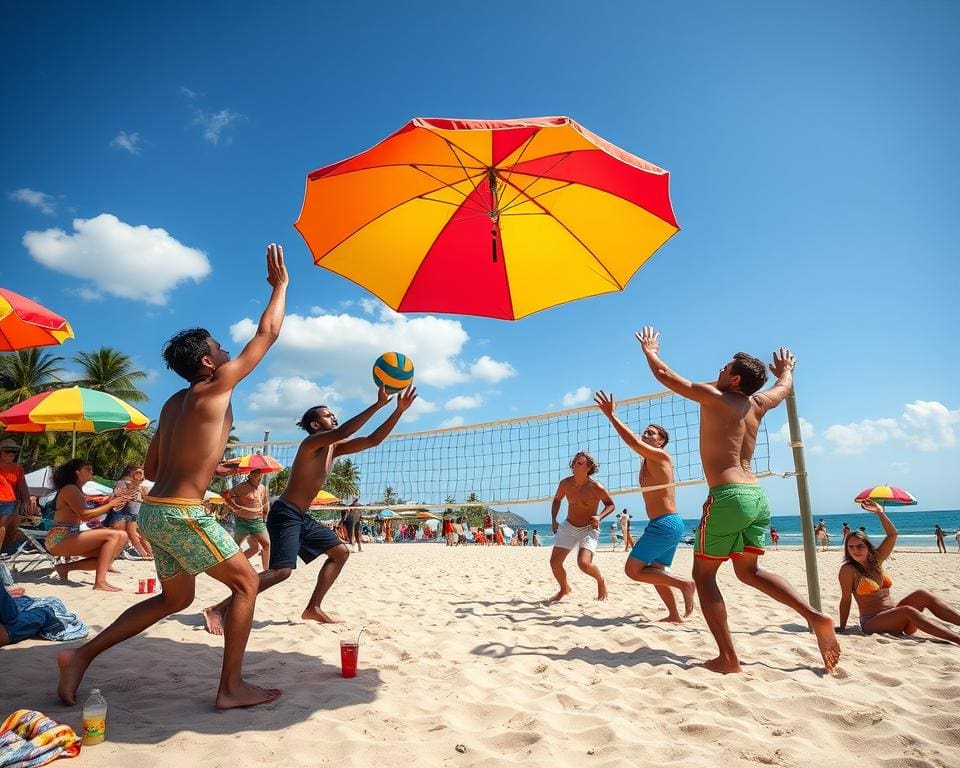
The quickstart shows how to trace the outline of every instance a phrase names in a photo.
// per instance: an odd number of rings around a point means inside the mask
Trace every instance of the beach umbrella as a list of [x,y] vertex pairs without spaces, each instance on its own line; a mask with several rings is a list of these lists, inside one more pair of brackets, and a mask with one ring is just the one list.
[[204,494],[204,501],[208,501],[214,504],[225,504],[226,502],[224,498],[219,494],[213,491],[207,490]]
[[679,229],[670,204],[668,172],[616,147],[565,116],[505,120],[414,119],[366,152],[309,173],[297,228],[311,250],[315,263],[366,288],[400,312],[445,312],[513,320],[575,299],[622,290],[637,270]]
[[377,516],[381,519],[392,519],[397,518],[400,516],[393,511],[388,509],[380,510],[380,512]]
[[118,429],[129,430],[140,430],[148,427],[149,419],[137,409],[114,396],[107,393],[75,386],[44,392],[27,399],[0,413],[0,423],[7,431],[30,433],[49,431],[67,431],[73,433],[72,456],[76,451],[76,432],[92,433]]
[[62,344],[66,340],[74,337],[73,331],[70,325],[65,319],[36,303],[8,289],[0,288],[0,351],[10,351]]
[[217,476],[230,476],[248,474],[254,470],[259,470],[264,474],[279,472],[283,469],[282,465],[271,456],[258,453],[254,453],[222,462],[217,469]]
[[872,500],[884,507],[889,506],[909,506],[917,504],[917,499],[910,493],[900,488],[887,485],[882,485],[866,489],[856,496],[855,502],[859,503],[868,499]]
[[310,504],[310,508],[314,508],[339,503],[341,500],[328,492],[320,490]]
[[427,511],[419,511],[412,515],[413,518],[421,520],[439,520],[440,518],[436,515]]

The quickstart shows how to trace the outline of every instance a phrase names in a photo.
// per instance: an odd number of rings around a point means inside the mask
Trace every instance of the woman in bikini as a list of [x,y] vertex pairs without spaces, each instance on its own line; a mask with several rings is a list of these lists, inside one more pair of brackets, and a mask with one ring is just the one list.
[[57,492],[55,504],[54,527],[48,531],[45,544],[51,554],[58,557],[80,557],[81,559],[56,566],[57,573],[65,582],[69,573],[76,570],[95,570],[94,590],[122,591],[107,581],[106,576],[108,569],[127,544],[128,537],[124,531],[107,528],[80,531],[80,524],[126,504],[133,493],[114,496],[104,504],[88,510],[82,490],[82,485],[93,478],[92,465],[88,461],[75,458],[56,468],[53,474],[53,481]]
[[138,526],[138,518],[142,500],[142,491],[141,487],[144,481],[144,470],[142,466],[136,465],[127,465],[115,486],[115,493],[123,495],[131,493],[130,501],[123,506],[113,509],[107,516],[105,523],[107,527],[126,532],[132,545],[143,560],[154,560],[152,550],[147,540],[140,534]]
[[840,614],[840,631],[844,631],[849,615],[852,597],[856,599],[860,616],[860,626],[865,634],[894,632],[912,634],[919,630],[938,638],[960,644],[960,635],[927,618],[922,611],[927,610],[943,621],[960,625],[960,612],[926,590],[915,591],[896,603],[890,595],[892,580],[883,569],[883,564],[893,551],[898,532],[881,507],[873,500],[866,500],[860,504],[864,510],[876,514],[886,534],[881,544],[875,549],[864,532],[852,531],[844,543],[845,555],[839,574],[841,589]]

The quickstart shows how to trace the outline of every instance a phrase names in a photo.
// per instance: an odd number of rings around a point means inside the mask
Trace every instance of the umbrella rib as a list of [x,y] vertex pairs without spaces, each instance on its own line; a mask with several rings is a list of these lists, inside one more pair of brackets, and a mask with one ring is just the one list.
[[[526,190],[538,181],[545,178],[547,173],[552,170],[564,160],[568,158],[572,152],[566,152],[560,154],[555,162],[548,168],[535,176],[531,182],[521,189],[516,185],[511,183],[511,186],[518,190],[518,194],[507,203],[505,207],[512,205],[522,195],[526,195]],[[507,184],[507,178],[503,181]]]
[[[512,202],[501,211],[502,214],[514,207],[517,207],[524,204],[528,200],[535,200],[545,195],[555,192],[568,186],[571,186],[575,183],[567,181],[562,183],[558,186],[537,194],[538,195],[526,195],[526,200],[520,200],[520,195],[518,195],[513,199],[519,201],[514,203]],[[512,215],[540,215],[538,214],[509,214]]]
[[543,210],[545,214],[551,218],[589,253],[613,284],[617,285],[621,291],[624,287],[610,272],[588,245],[584,242],[558,218],[541,203],[531,197],[526,195],[525,191],[521,189],[509,181],[505,180],[506,183],[518,190],[518,192],[526,197],[535,205]]

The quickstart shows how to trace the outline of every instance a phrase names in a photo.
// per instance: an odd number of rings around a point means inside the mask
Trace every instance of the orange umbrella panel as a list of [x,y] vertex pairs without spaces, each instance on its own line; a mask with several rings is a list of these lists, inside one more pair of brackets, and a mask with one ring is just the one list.
[[65,319],[36,303],[8,289],[0,288],[0,351],[13,351],[60,344],[74,336],[71,326]]

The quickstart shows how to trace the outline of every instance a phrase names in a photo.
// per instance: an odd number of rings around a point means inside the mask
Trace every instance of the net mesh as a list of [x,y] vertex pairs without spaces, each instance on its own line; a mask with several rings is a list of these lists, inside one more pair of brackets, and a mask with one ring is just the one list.
[[[590,406],[514,419],[389,436],[380,446],[349,456],[359,469],[360,502],[368,506],[383,501],[388,486],[402,502],[431,509],[448,506],[448,498],[491,506],[540,502],[551,499],[559,481],[570,473],[569,463],[578,450],[590,453],[601,467],[595,477],[612,495],[638,492],[639,456],[626,445],[596,406]],[[616,413],[637,435],[651,422],[665,427],[671,435],[667,449],[673,456],[676,486],[704,483],[698,448],[700,420],[699,405],[670,392],[618,401]],[[240,443],[232,448],[235,456],[256,452],[269,454],[287,468],[292,464],[299,442]],[[770,452],[766,428],[761,425],[753,461],[754,472],[759,476],[770,475]]]

